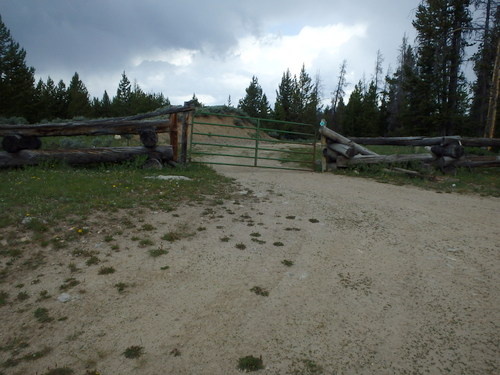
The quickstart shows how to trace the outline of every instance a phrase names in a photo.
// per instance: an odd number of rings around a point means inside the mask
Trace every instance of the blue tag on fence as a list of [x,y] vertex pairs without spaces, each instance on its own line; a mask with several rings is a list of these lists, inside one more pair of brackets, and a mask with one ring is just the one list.
[[322,127],[326,126],[327,123],[325,119],[321,119],[320,124],[321,128]]

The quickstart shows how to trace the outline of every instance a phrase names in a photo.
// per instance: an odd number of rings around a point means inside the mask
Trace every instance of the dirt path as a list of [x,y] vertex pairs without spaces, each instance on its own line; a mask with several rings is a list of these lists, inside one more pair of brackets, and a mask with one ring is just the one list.
[[[220,172],[236,179],[240,186],[240,199],[189,206],[171,213],[153,213],[143,221],[158,229],[146,235],[170,253],[158,258],[149,257],[131,238],[135,233],[126,233],[118,239],[119,252],[109,252],[103,263],[114,266],[117,272],[108,276],[97,276],[97,267],[87,269],[80,258],[68,259],[84,270],[76,276],[86,292],[64,304],[52,299],[44,303],[54,317],[69,316],[67,320],[54,322],[52,327],[36,325],[31,314],[1,317],[8,327],[2,334],[4,339],[19,336],[19,323],[30,336],[31,350],[45,346],[52,348],[51,353],[35,362],[24,361],[17,366],[3,370],[7,374],[39,374],[51,367],[65,365],[79,373],[96,368],[103,374],[237,374],[238,359],[247,355],[262,356],[265,368],[259,374],[497,374],[500,370],[500,279],[498,271],[500,266],[500,199],[439,193],[326,174],[227,167],[216,167]],[[53,266],[42,271],[41,282],[33,287],[49,290],[55,297],[61,280],[68,277],[67,265]],[[168,230],[191,231],[196,235],[172,243],[160,240]],[[131,345],[143,346],[145,354],[138,359],[126,359],[120,354]],[[92,239],[84,246],[104,253],[105,242]],[[249,290],[257,285],[268,291],[269,296],[259,296]],[[120,282],[129,283],[125,293],[118,293],[114,285]],[[28,301],[24,308],[28,311],[39,305]],[[283,260],[294,262],[291,266],[282,265]]]

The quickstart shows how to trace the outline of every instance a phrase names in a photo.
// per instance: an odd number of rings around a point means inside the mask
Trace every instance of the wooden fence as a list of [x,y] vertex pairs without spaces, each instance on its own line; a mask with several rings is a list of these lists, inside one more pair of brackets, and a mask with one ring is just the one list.
[[[58,123],[51,123],[31,125],[0,125],[0,137],[3,137],[2,146],[5,151],[0,152],[0,167],[13,167],[27,165],[35,165],[48,160],[59,160],[72,164],[81,164],[105,162],[119,162],[127,160],[139,155],[148,155],[147,165],[160,167],[165,163],[174,164],[179,161],[179,138],[181,139],[180,156],[180,162],[185,163],[187,159],[187,137],[188,117],[194,113],[194,107],[188,102],[181,106],[165,108],[152,112],[133,116],[98,120]],[[125,135],[127,134],[138,134],[142,143],[143,147],[102,147],[79,149],[51,150],[40,150],[41,142],[39,137],[58,136],[72,136],[83,135],[87,136],[106,135]],[[166,133],[170,134],[170,145],[158,146],[158,133]],[[178,126],[178,115],[182,116],[181,135]]]
[[[322,171],[362,164],[395,164],[416,161],[433,165],[444,172],[452,172],[458,167],[500,167],[500,156],[466,156],[464,146],[485,147],[500,147],[500,139],[488,138],[463,138],[458,136],[442,137],[425,137],[363,138],[359,137],[347,138],[326,127],[321,127],[320,130],[323,154],[322,163]],[[366,148],[360,144],[367,145],[426,146],[430,147],[430,152],[418,154],[408,154],[380,155]]]

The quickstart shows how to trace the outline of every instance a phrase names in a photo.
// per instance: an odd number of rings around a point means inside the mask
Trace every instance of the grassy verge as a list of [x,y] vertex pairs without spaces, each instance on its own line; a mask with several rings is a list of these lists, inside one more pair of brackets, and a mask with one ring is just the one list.
[[[224,195],[230,192],[230,180],[216,174],[214,170],[205,166],[197,165],[160,171],[143,170],[139,167],[140,161],[120,165],[105,165],[81,168],[48,165],[0,171],[2,182],[0,186],[0,209],[2,213],[0,220],[0,228],[17,225],[24,221],[35,230],[42,232],[53,226],[56,222],[63,221],[68,224],[81,227],[86,217],[96,211],[107,212],[115,212],[122,209],[149,209],[171,211],[183,202],[202,200],[204,195]],[[192,179],[171,181],[144,178],[160,174],[181,175]]]
[[[387,165],[360,165],[349,168],[336,170],[334,174],[356,177],[372,178],[379,182],[401,185],[410,185],[440,192],[451,193],[477,194],[484,196],[500,197],[500,168],[478,168],[472,169],[464,168],[458,169],[454,175],[445,175],[434,169],[423,168],[420,163],[414,163],[401,164],[396,166],[420,172],[423,177],[419,178],[390,172]],[[398,146],[370,146],[369,149],[381,155],[421,153],[428,152],[424,147]],[[475,155],[495,155],[497,154],[478,148],[466,148],[466,154]],[[317,147],[316,154],[316,170],[321,171],[321,147]],[[310,166],[310,156],[306,155],[300,165],[306,168]],[[289,158],[295,160],[300,159],[301,154],[290,154]],[[303,148],[291,147],[290,151],[303,151]]]

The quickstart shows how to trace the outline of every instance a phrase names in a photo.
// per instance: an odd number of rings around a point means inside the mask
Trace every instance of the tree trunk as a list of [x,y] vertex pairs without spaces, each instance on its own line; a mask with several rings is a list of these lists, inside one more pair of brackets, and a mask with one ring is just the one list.
[[39,149],[41,146],[41,142],[39,138],[35,136],[30,136],[12,135],[10,136],[5,136],[2,141],[2,146],[4,150],[10,153],[15,153],[21,150],[26,149]]
[[351,145],[347,145],[339,143],[331,143],[326,146],[331,150],[348,158],[351,158],[355,156],[356,152],[355,148]]
[[150,159],[156,159],[162,162],[166,162],[173,159],[172,146],[159,146],[153,149],[142,147],[127,147],[105,148],[79,149],[55,150],[23,150],[16,153],[0,152],[0,167],[15,167],[27,165],[36,165],[42,162],[61,161],[70,164],[111,163],[120,162],[130,160],[139,155],[148,155]]
[[319,132],[328,139],[334,142],[341,143],[350,146],[354,147],[357,153],[364,155],[379,155],[367,149],[345,137],[339,134],[332,130],[325,127],[321,127]]

